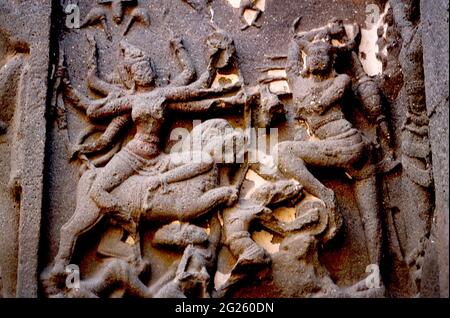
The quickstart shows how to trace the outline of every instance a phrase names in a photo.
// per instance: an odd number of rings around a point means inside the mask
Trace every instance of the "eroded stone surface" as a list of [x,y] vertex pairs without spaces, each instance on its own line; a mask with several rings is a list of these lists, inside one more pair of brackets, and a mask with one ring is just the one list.
[[[449,69],[436,67],[449,48],[440,44],[448,26],[442,26],[445,2],[431,5],[412,0],[348,1],[240,0],[141,0],[132,2],[110,1],[80,1],[74,7],[63,1],[38,5],[33,2],[0,6],[0,244],[0,296],[65,297],[407,297],[448,295],[448,256],[448,228],[448,185],[442,178],[449,167],[445,144],[449,125],[441,120],[448,114],[448,89],[440,88]],[[30,21],[38,21],[39,31],[30,34]],[[22,22],[26,26],[19,35],[12,32]],[[432,32],[438,40],[430,41],[423,32]]]

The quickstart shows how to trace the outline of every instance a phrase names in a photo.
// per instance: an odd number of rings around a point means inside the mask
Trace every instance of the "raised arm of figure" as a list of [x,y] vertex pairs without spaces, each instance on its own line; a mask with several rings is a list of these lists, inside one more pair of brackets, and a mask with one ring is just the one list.
[[297,217],[294,221],[290,222],[286,222],[278,220],[272,213],[261,213],[258,218],[263,226],[272,231],[284,237],[287,233],[299,231],[303,230],[306,227],[319,221],[319,213],[318,209],[313,209],[304,215]]
[[236,90],[240,88],[241,84],[240,82],[230,85],[222,87],[210,88],[198,88],[199,80],[187,86],[175,87],[169,87],[165,88],[163,93],[165,97],[168,102],[180,102],[191,101],[197,99],[216,96],[220,94],[225,94]]
[[286,69],[288,78],[295,77],[299,76],[303,67],[301,60],[302,59],[301,54],[301,49],[299,43],[294,39],[293,39],[290,44],[288,51],[287,58],[287,65]]
[[194,113],[204,113],[220,109],[230,109],[243,106],[245,103],[247,98],[245,93],[241,91],[238,94],[228,97],[213,98],[202,100],[196,101],[180,102],[172,103],[168,104],[168,108],[172,110],[183,112]]
[[103,80],[99,78],[96,71],[89,71],[88,76],[88,85],[90,89],[103,95],[106,96],[112,92],[112,91],[120,89],[118,87]]
[[351,87],[351,80],[349,76],[343,74],[337,76],[334,80],[331,86],[326,89],[322,94],[319,100],[319,109],[321,113],[325,112],[329,107],[341,100]]
[[170,86],[184,86],[190,84],[194,80],[196,73],[194,65],[192,60],[190,56],[185,48],[181,38],[174,38],[170,43],[172,50],[175,54],[178,60],[182,67],[183,71],[171,82]]
[[80,154],[89,154],[98,152],[102,151],[113,144],[113,143],[122,132],[128,127],[131,120],[131,114],[126,114],[113,118],[101,136],[96,140],[90,143],[86,143],[75,145],[72,150],[72,158]]
[[84,95],[72,86],[69,79],[65,78],[63,81],[64,85],[63,89],[64,99],[68,101],[76,108],[83,111],[83,112],[87,112],[88,109],[97,107],[103,103],[102,100],[92,100]]
[[91,55],[88,61],[88,87],[94,91],[99,93],[105,96],[107,95],[115,89],[118,89],[118,87],[99,78],[98,73],[98,67],[97,62],[98,58],[97,43],[94,37],[91,34],[87,34],[87,39],[91,47]]

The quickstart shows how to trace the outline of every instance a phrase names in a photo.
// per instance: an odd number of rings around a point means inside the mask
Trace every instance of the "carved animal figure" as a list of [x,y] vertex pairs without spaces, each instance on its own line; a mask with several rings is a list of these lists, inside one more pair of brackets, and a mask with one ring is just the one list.
[[[129,218],[123,219],[121,215],[113,212],[106,215],[118,219],[135,239],[135,262],[140,263],[140,255],[139,238],[137,234],[137,224],[141,221],[159,222],[184,221],[193,220],[211,211],[221,205],[231,206],[237,199],[237,189],[230,186],[218,187],[218,170],[212,157],[204,153],[202,162],[191,166],[196,173],[181,179],[176,179],[177,175],[182,174],[185,167],[182,161],[178,165],[173,162],[174,156],[163,154],[157,160],[167,163],[167,171],[152,175],[134,174],[117,186],[111,193],[126,211]],[[61,229],[61,234],[59,251],[56,257],[52,275],[64,274],[64,268],[70,261],[77,238],[97,224],[105,215],[105,210],[98,206],[89,194],[96,179],[102,172],[104,168],[87,169],[79,180],[77,192],[77,206],[73,215]],[[204,122],[203,127],[216,127],[215,132],[221,137],[224,132],[232,127],[224,120],[218,119]],[[211,129],[204,128],[204,133],[212,140],[218,140],[211,137]],[[237,137],[234,132],[226,138],[220,139],[224,142]],[[204,149],[210,149],[209,145],[205,142]],[[198,125],[196,129],[201,129]]]

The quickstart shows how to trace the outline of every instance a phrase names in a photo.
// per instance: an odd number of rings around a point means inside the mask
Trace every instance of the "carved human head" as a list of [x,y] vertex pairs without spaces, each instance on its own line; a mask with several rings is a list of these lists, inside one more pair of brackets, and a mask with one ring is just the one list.
[[333,66],[334,59],[333,52],[333,47],[328,43],[324,41],[319,41],[307,44],[304,49],[306,54],[307,53],[305,66],[309,74],[320,75],[326,74],[330,72]]
[[308,74],[324,76],[332,72],[336,56],[340,54],[340,52],[346,52],[360,40],[359,34],[360,36],[359,28],[355,24],[354,33],[354,40],[349,40],[345,26],[342,20],[336,19],[332,19],[326,27],[319,29],[295,35],[295,38],[298,42],[301,50],[306,56],[301,57],[304,63],[304,69],[303,74]]
[[120,53],[123,60],[122,64],[119,70],[119,74],[121,78],[125,85],[129,88],[133,86],[134,84],[138,86],[145,87],[151,86],[154,83],[156,75],[153,67],[151,59],[147,56],[145,52],[134,46],[122,40],[119,45]]

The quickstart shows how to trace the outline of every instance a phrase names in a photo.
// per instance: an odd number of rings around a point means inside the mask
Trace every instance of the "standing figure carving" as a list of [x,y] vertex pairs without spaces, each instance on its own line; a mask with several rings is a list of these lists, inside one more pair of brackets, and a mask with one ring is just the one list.
[[[309,167],[323,167],[341,169],[354,179],[355,194],[364,227],[369,258],[372,264],[380,265],[382,237],[378,200],[376,168],[373,162],[371,144],[345,117],[343,110],[348,107],[346,98],[351,91],[352,80],[348,75],[337,73],[334,67],[334,61],[340,54],[348,53],[357,48],[360,36],[358,26],[354,26],[355,36],[353,40],[348,40],[343,23],[339,21],[333,21],[327,27],[312,31],[295,34],[288,53],[288,81],[292,91],[297,119],[305,122],[312,137],[308,140],[282,142],[278,146],[279,169],[283,174],[300,182],[307,192],[321,199],[328,209],[330,226],[324,241],[334,238],[342,223],[334,192],[321,183],[310,171]],[[346,42],[337,46],[333,45],[336,39]]]

